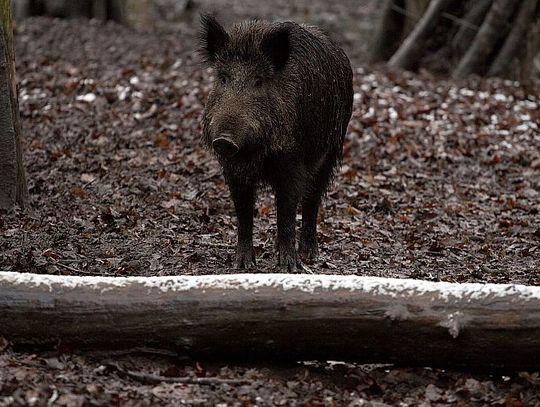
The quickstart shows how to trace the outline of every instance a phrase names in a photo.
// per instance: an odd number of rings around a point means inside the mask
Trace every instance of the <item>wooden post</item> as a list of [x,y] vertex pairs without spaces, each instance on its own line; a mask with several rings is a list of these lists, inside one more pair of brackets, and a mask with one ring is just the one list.
[[0,17],[1,21],[0,28],[0,208],[9,208],[16,204],[23,206],[27,200],[27,190],[25,173],[23,165],[21,139],[21,129],[18,105],[15,70],[15,59],[13,45],[13,38],[11,8],[11,0],[0,0]]
[[199,358],[210,357],[246,359],[267,358],[286,358],[290,360],[348,360],[363,363],[387,363],[428,366],[463,366],[469,368],[486,368],[499,367],[537,370],[540,366],[540,287],[490,284],[463,284],[368,277],[326,275],[254,274],[129,278],[58,276],[0,272],[0,335],[15,344],[54,345],[60,341],[77,349],[102,348],[108,349],[147,346],[170,349]]

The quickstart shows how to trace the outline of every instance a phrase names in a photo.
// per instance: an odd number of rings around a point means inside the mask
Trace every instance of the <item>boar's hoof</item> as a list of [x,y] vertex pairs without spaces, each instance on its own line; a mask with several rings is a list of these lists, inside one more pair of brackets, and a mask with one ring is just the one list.
[[239,146],[231,139],[230,135],[226,134],[222,134],[212,142],[212,145],[217,154],[227,158],[234,156],[239,150]]
[[301,271],[302,267],[295,250],[291,251],[279,252],[279,261],[278,266],[281,272],[297,272],[299,268]]
[[243,250],[238,250],[236,257],[236,263],[235,268],[238,269],[247,269],[251,268],[256,265],[255,254],[253,248],[249,249]]
[[299,248],[299,253],[301,260],[307,264],[311,264],[318,259],[318,250],[317,243],[315,242],[300,241]]

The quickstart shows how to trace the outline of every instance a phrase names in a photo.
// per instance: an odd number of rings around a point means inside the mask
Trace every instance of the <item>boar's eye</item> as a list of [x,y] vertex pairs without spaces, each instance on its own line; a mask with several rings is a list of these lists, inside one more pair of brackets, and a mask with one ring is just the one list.
[[255,77],[255,79],[254,83],[255,87],[261,87],[263,85],[264,81],[262,77]]
[[217,78],[220,84],[226,84],[229,80],[230,79],[228,74],[224,73],[218,73]]

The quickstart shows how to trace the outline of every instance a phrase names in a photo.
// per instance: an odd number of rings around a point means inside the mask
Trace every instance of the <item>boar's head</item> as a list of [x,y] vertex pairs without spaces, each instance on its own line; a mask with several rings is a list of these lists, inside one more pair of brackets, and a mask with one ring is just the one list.
[[209,96],[203,118],[203,136],[205,143],[213,149],[222,161],[260,160],[262,155],[286,149],[292,144],[291,135],[295,120],[295,96],[294,85],[299,79],[294,77],[291,58],[292,50],[291,34],[294,23],[270,23],[259,21],[249,21],[235,25],[228,33],[212,16],[202,15],[201,20],[201,46],[204,59],[214,69],[216,76],[213,88]]

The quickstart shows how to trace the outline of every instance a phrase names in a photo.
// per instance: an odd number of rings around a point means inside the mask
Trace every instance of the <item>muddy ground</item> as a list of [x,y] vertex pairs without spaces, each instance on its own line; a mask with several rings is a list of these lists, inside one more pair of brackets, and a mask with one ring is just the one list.
[[[0,217],[0,270],[58,274],[119,276],[230,273],[235,240],[235,225],[232,205],[216,162],[199,141],[201,112],[214,72],[201,66],[195,53],[196,29],[192,20],[148,30],[84,22],[32,19],[17,24],[15,34],[21,111],[31,202],[29,208]],[[320,11],[278,8],[281,14],[306,15],[306,20],[323,24],[347,48],[355,71],[354,111],[345,146],[344,164],[324,204],[319,221],[320,261],[305,266],[305,272],[420,278],[438,281],[540,284],[540,216],[540,130],[539,88],[495,79],[456,83],[424,74],[392,73],[364,66],[366,43],[351,41],[351,31],[339,32],[343,7],[316,3]],[[537,373],[475,373],[338,364],[245,365],[186,360],[170,355],[141,354],[118,355],[76,355],[76,349],[59,349],[49,353],[16,352],[0,339],[0,405],[149,405],[166,404],[211,405],[365,405],[539,405],[540,383]],[[271,191],[262,191],[257,206],[255,237],[259,273],[275,271],[275,212]],[[215,383],[208,385],[177,383],[150,384],[125,372],[150,372],[170,377],[220,377],[247,380],[244,384]],[[227,8],[223,19],[254,14],[249,8]],[[351,13],[367,25],[371,15],[362,7]],[[257,15],[266,17],[271,11],[261,8]]]

